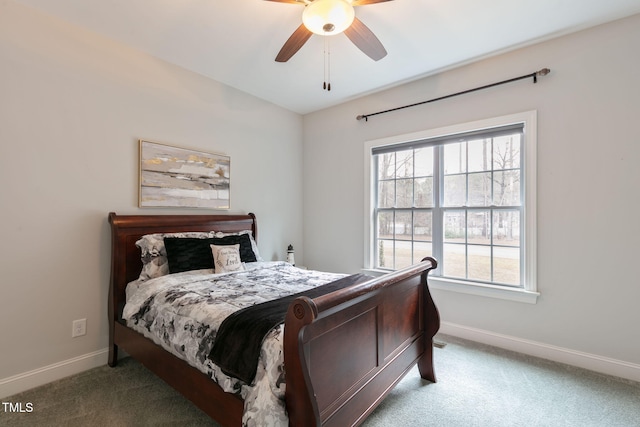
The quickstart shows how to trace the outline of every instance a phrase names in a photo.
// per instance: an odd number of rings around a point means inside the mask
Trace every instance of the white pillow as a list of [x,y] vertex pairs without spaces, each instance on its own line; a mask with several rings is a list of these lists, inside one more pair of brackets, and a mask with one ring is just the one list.
[[234,245],[226,245],[222,246],[214,245],[210,245],[214,261],[215,274],[230,272],[241,271],[245,269],[244,268],[240,255],[239,248],[239,243]]

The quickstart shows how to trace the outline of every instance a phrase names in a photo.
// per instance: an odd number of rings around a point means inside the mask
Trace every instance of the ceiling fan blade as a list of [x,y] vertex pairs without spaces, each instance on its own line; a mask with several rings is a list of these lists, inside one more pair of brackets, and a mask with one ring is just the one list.
[[285,62],[289,60],[306,42],[310,38],[313,33],[306,28],[302,23],[294,32],[285,43],[276,57],[275,62]]
[[[384,2],[391,1],[393,0],[353,0],[351,4],[353,5],[351,6],[361,6],[371,4],[379,3]],[[276,0],[270,0],[273,1],[278,1]]]
[[277,2],[295,4],[304,4],[304,1],[302,0],[265,0],[268,1]]
[[387,55],[387,52],[382,44],[370,29],[356,17],[350,27],[344,32],[351,41],[365,54],[375,61],[377,61],[383,58]]

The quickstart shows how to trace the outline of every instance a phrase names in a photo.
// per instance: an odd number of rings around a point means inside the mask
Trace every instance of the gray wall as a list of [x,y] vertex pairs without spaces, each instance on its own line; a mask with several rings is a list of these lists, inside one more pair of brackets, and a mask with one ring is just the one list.
[[[538,291],[542,294],[535,305],[439,290],[433,292],[447,331],[509,343],[515,348],[531,344],[541,354],[558,352],[568,356],[602,359],[634,371],[640,380],[640,337],[638,333],[640,290],[637,268],[640,200],[639,136],[640,96],[638,44],[640,40],[640,15],[476,62],[306,116],[304,120],[304,248],[309,268],[353,272],[363,268],[364,207],[363,145],[366,141],[532,110],[538,112],[538,176],[537,183],[538,255]],[[430,99],[536,71],[547,66],[553,71],[534,85],[527,80],[442,101],[357,121],[354,117]]]
[[[0,196],[1,203],[0,244],[0,347],[0,396],[4,379],[54,365],[103,350],[107,347],[107,297],[110,255],[110,232],[107,222],[107,213],[184,213],[184,210],[138,209],[138,138],[200,150],[221,152],[231,156],[231,212],[255,212],[258,219],[258,246],[264,259],[284,259],[288,243],[293,243],[302,255],[302,189],[300,181],[302,150],[302,117],[236,90],[48,17],[12,2],[0,1]],[[72,319],[87,318],[87,336],[71,339]],[[94,363],[106,364],[106,356],[100,353]],[[204,213],[198,210],[186,210],[190,213]]]

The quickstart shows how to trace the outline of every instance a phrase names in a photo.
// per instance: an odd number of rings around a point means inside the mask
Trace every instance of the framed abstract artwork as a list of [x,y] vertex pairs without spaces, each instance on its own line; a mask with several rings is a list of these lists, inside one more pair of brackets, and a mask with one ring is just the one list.
[[139,207],[174,207],[224,209],[230,209],[230,157],[220,154],[185,149],[144,140],[139,140],[140,158],[140,170]]

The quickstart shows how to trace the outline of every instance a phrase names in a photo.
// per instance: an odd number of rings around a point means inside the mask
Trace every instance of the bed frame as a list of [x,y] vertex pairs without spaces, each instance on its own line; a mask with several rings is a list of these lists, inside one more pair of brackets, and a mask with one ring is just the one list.
[[[285,321],[284,355],[286,378],[286,406],[291,426],[359,426],[408,371],[417,363],[422,378],[435,382],[432,356],[433,337],[439,328],[439,315],[427,287],[427,274],[438,265],[433,258],[425,258],[421,263],[314,299],[302,297],[291,302]],[[239,396],[225,392],[207,376],[125,325],[119,317],[125,301],[126,284],[138,278],[142,267],[139,250],[134,243],[144,234],[195,231],[210,231],[235,232],[250,229],[257,238],[256,215],[118,215],[112,212],[109,216],[112,232],[112,262],[108,312],[109,318],[109,366],[116,366],[119,348],[137,360],[194,403],[223,426],[240,426],[244,402]]]

